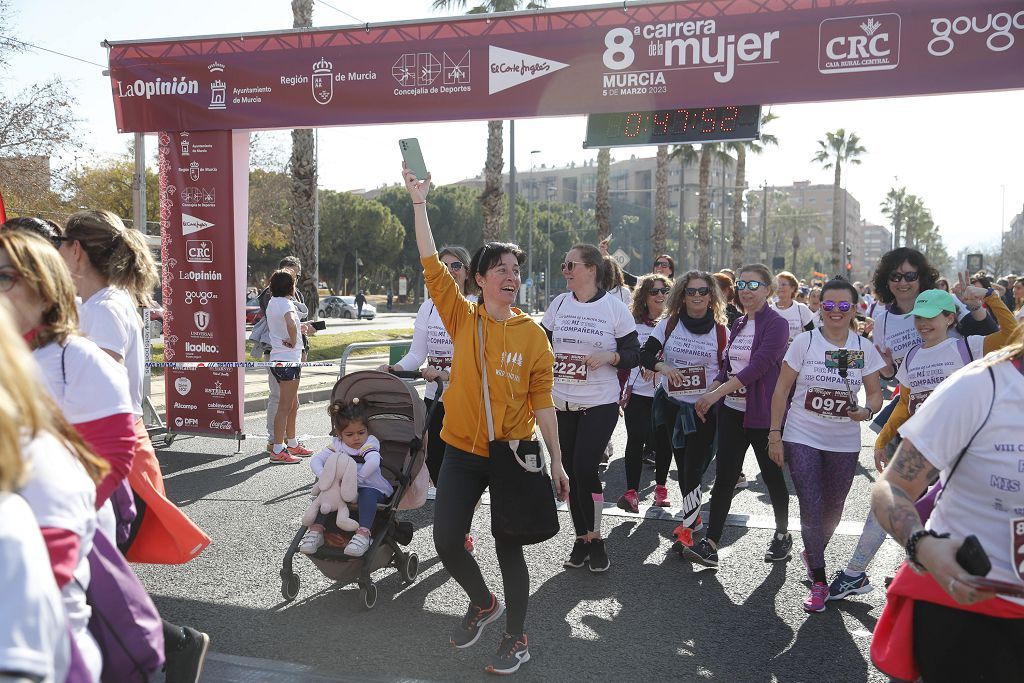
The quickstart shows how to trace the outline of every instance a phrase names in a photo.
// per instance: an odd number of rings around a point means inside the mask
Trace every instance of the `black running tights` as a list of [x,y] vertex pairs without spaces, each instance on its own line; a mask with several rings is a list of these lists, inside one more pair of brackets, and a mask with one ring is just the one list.
[[1024,619],[1000,618],[915,600],[913,611],[913,653],[924,683],[938,683],[968,681],[1019,681],[1024,670],[1024,651],[1020,646],[1024,639]]
[[618,403],[610,403],[578,411],[557,411],[559,438],[564,468],[570,481],[570,510],[576,535],[582,536],[592,531],[601,532],[596,521],[603,506],[603,489],[598,470],[603,454],[615,428],[618,418]]
[[[435,548],[444,566],[467,594],[473,605],[484,607],[490,604],[491,591],[486,584],[476,559],[465,549],[465,535],[473,516],[474,509],[489,481],[490,466],[487,458],[460,450],[448,445],[442,461],[434,507],[434,540]],[[508,543],[495,539],[496,554],[501,571],[507,612],[506,619],[506,632],[515,635],[523,634],[529,595],[529,576],[522,545]]]
[[653,397],[632,394],[624,411],[624,418],[627,434],[627,440],[624,454],[626,479],[626,488],[636,490],[640,489],[640,480],[643,464],[643,455],[646,448],[655,446],[651,423],[651,410],[653,402]]
[[443,424],[443,420],[445,413],[443,402],[435,399],[424,399],[428,412],[432,410],[431,417],[428,427],[428,433],[426,463],[430,478],[436,487],[439,477],[446,446],[440,435]]
[[714,408],[706,415],[706,421],[696,420],[697,432],[686,436],[684,449],[676,449],[672,447],[672,434],[680,407],[666,397],[657,400],[665,400],[664,413],[667,424],[661,425],[655,429],[656,449],[656,465],[655,480],[657,485],[666,485],[670,464],[670,453],[674,458],[679,479],[680,490],[683,497],[682,506],[684,521],[688,525],[693,523],[701,506],[701,481],[705,463],[713,443],[716,431],[716,412]]

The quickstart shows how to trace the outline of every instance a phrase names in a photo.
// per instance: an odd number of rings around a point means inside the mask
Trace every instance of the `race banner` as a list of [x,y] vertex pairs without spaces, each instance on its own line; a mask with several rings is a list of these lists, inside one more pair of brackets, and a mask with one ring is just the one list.
[[[675,108],[842,100],[1024,88],[1024,12],[1020,0],[708,0],[698,2],[622,3],[573,9],[543,10],[331,29],[108,43],[112,95],[119,132],[250,129],[553,116]],[[951,121],[951,130],[980,130],[978,121]]]
[[[244,357],[244,305],[247,233],[247,192],[234,192],[236,185],[247,189],[247,177],[234,178],[235,169],[248,169],[248,133],[216,132],[160,132],[159,141],[161,249],[162,253],[165,361],[175,363],[241,362]],[[235,437],[243,432],[244,370],[237,367],[214,367],[189,371],[168,367],[165,376],[166,418],[168,431]]]

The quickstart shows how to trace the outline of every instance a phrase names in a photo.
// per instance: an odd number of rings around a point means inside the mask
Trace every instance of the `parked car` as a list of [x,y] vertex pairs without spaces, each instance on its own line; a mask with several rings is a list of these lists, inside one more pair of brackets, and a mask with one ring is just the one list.
[[254,297],[247,300],[245,308],[245,324],[250,326],[256,324],[264,317],[257,297]]
[[[323,318],[336,318],[355,319],[357,310],[353,296],[335,296],[322,297],[319,302],[318,313],[318,317]],[[363,305],[361,319],[373,320],[376,315],[376,308],[372,305],[368,303]]]
[[150,338],[155,339],[163,336],[163,308],[159,303],[155,307],[150,309]]

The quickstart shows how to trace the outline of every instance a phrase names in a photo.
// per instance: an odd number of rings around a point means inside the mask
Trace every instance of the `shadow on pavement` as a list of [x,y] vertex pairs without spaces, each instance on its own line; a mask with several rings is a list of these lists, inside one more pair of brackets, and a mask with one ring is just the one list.
[[[264,453],[245,456],[226,456],[210,457],[204,454],[163,451],[160,457],[161,465],[166,464],[177,468],[178,474],[170,475],[164,470],[165,480],[174,482],[167,486],[168,494],[173,502],[180,507],[184,507],[196,501],[207,498],[237,486],[266,469],[272,467],[289,467],[280,465],[271,465]],[[219,461],[224,461],[223,465],[187,471],[181,471],[189,467],[194,467]],[[205,462],[199,459],[206,457]]]

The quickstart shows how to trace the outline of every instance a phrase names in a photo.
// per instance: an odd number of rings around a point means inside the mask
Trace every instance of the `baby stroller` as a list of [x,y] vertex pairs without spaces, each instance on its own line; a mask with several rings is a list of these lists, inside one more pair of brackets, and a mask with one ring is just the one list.
[[[391,566],[396,567],[405,583],[412,583],[417,576],[419,560],[415,552],[404,552],[401,547],[410,544],[413,534],[412,523],[398,520],[398,510],[403,497],[424,465],[426,433],[429,419],[424,403],[413,387],[398,377],[413,379],[421,377],[419,372],[384,373],[377,371],[360,371],[345,376],[336,383],[331,394],[331,402],[359,397],[368,412],[369,430],[381,442],[382,472],[396,490],[389,500],[379,505],[372,529],[370,546],[361,558],[344,555],[343,548],[325,543],[315,554],[305,556],[325,575],[342,586],[357,580],[361,602],[366,609],[373,609],[377,599],[377,588],[372,579],[372,572]],[[287,602],[298,596],[300,578],[293,570],[291,562],[308,527],[302,526],[288,547],[280,574],[282,580],[281,593]],[[356,508],[350,504],[351,514],[356,515]]]

